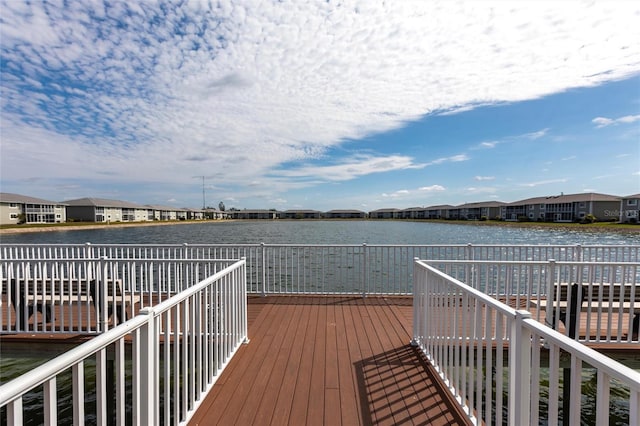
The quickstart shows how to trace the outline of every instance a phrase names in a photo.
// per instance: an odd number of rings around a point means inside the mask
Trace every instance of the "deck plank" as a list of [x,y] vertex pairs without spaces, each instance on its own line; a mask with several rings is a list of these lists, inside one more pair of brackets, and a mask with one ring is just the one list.
[[[406,309],[411,309],[411,304],[402,298],[396,299],[323,296],[271,296],[258,300],[249,299],[249,331],[251,342],[240,349],[191,421],[192,425],[238,424],[267,425],[324,425],[463,424],[468,423],[450,402],[443,401],[447,395],[440,386],[419,352],[408,345],[410,324],[406,325]],[[257,315],[253,303],[262,305]]]

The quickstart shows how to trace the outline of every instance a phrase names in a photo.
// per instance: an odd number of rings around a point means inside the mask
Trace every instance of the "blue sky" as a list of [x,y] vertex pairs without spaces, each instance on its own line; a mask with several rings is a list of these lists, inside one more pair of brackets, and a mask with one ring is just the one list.
[[59,201],[83,197],[120,199],[143,204],[202,207],[203,176],[206,205],[243,208],[310,209],[356,209],[401,208],[493,200],[508,202],[535,196],[588,192],[624,195],[640,193],[640,24],[640,5],[630,1],[503,2],[367,1],[319,2],[219,1],[214,7],[205,2],[69,2],[65,4],[0,0],[0,190]]

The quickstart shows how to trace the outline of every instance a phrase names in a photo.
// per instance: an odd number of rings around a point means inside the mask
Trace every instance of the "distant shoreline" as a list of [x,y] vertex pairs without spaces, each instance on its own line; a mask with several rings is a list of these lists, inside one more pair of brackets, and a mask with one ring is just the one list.
[[[354,220],[361,220],[383,222],[405,221],[423,223],[434,223],[473,226],[517,227],[522,228],[553,229],[572,229],[577,231],[594,232],[607,232],[640,233],[640,225],[623,224],[600,222],[592,224],[538,222],[479,221],[439,220],[393,219],[336,219],[345,221]],[[64,224],[15,226],[17,227],[0,228],[0,235],[46,232],[125,228],[130,227],[142,227],[199,224],[208,223],[220,223],[239,220],[232,220],[203,221],[161,221],[128,223],[118,222],[106,223]],[[280,221],[289,221],[293,222],[308,221],[321,221],[325,219],[276,219]],[[241,220],[247,222],[266,221],[264,220]]]
[[65,231],[90,230],[99,229],[108,229],[132,227],[164,226],[173,225],[183,225],[201,223],[206,223],[211,221],[160,221],[156,222],[145,222],[125,223],[121,222],[104,224],[94,223],[79,225],[60,224],[50,225],[22,226],[7,228],[0,228],[0,235],[9,234],[32,233],[46,232]]

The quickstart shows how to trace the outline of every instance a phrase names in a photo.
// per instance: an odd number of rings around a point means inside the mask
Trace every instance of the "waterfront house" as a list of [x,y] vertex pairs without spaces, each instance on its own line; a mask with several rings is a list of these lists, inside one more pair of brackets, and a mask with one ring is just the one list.
[[69,220],[78,221],[84,221],[104,223],[113,222],[129,222],[153,220],[149,218],[149,208],[144,206],[125,201],[87,197],[78,199],[68,200],[64,202],[67,206],[67,216]]
[[610,212],[620,210],[620,197],[605,194],[593,193],[584,193],[531,198],[503,205],[501,209],[501,216],[503,220],[510,221],[524,220],[535,221],[562,222],[576,222],[584,219],[589,215],[593,215],[598,221],[606,221],[611,219]]
[[330,210],[323,214],[324,217],[330,219],[362,219],[366,218],[366,214],[364,211],[356,210]]
[[369,218],[374,219],[396,219],[400,217],[401,210],[396,208],[386,208],[384,209],[380,209],[369,212]]
[[401,218],[404,219],[424,219],[426,215],[426,209],[423,207],[413,207],[411,208],[403,209],[401,212]]
[[66,221],[66,212],[65,203],[56,202],[12,193],[0,193],[0,225],[11,225],[25,223],[29,224],[48,223],[60,223]]
[[[640,193],[621,198],[619,212],[619,221],[623,223],[638,223],[640,220]],[[611,213],[610,216],[613,217],[615,213]]]
[[207,208],[199,212],[203,215],[200,219],[204,218],[216,220],[227,219],[232,215],[228,212],[213,208]]
[[479,220],[484,217],[484,218],[489,219],[499,217],[501,212],[501,207],[507,203],[496,201],[486,201],[482,202],[467,203],[454,207],[449,207],[448,212],[448,217],[451,218],[466,220]]
[[279,217],[283,219],[321,219],[321,212],[316,210],[297,210],[287,210],[279,213]]
[[438,205],[434,206],[427,207],[426,212],[426,219],[449,219],[449,210],[455,207],[451,205]]
[[229,212],[233,219],[251,220],[264,219],[269,219],[269,220],[277,218],[277,210],[252,209],[246,209],[244,210],[237,210]]

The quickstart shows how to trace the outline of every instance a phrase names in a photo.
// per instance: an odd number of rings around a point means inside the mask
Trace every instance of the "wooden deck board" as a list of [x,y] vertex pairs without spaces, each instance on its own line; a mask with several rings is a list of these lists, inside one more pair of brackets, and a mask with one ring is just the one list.
[[250,343],[242,347],[191,421],[193,425],[237,424],[268,425],[318,425],[466,424],[457,408],[445,399],[447,395],[418,351],[409,346],[410,337],[404,309],[411,309],[411,304],[402,298],[397,299],[338,297],[270,296],[258,301],[250,299],[249,305],[259,303],[263,305],[259,315],[255,315],[249,325]]

